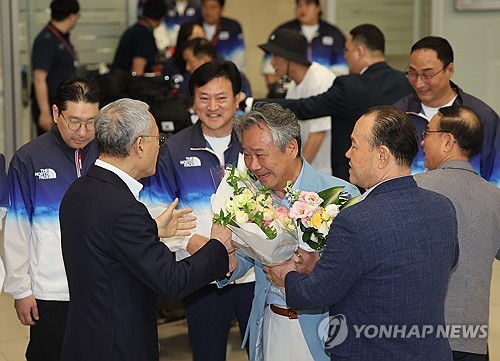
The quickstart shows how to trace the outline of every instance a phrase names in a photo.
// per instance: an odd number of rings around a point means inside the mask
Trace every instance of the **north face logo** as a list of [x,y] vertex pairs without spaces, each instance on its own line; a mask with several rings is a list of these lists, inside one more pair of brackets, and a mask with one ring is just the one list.
[[201,166],[201,160],[197,157],[186,157],[185,160],[181,160],[180,163],[182,165],[185,167],[197,167]]
[[56,179],[57,177],[56,173],[53,169],[49,168],[45,168],[47,169],[40,169],[40,171],[36,172],[35,173],[35,177],[38,177],[38,179]]

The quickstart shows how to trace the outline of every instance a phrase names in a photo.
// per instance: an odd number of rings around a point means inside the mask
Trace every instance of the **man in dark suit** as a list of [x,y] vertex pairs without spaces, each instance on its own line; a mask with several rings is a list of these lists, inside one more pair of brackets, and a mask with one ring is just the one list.
[[[349,181],[349,163],[344,153],[349,149],[351,133],[357,120],[367,109],[376,105],[386,105],[391,104],[412,92],[411,87],[403,72],[392,69],[384,60],[385,42],[384,35],[375,25],[363,24],[352,29],[345,45],[345,55],[350,74],[337,77],[331,87],[324,93],[313,97],[301,99],[272,99],[272,101],[292,110],[299,119],[304,120],[328,116],[332,117],[332,143],[331,158],[333,175]],[[249,98],[246,103],[251,103],[253,99]]]
[[415,128],[405,113],[392,107],[383,106],[370,109],[357,122],[352,134],[352,145],[346,155],[350,160],[350,182],[367,189],[361,202],[342,211],[334,221],[329,233],[325,250],[310,274],[297,273],[296,257],[281,266],[265,269],[275,284],[286,286],[286,300],[289,307],[301,309],[330,308],[330,318],[324,320],[323,329],[327,334],[325,347],[332,360],[387,361],[415,360],[452,361],[452,353],[444,329],[444,302],[449,277],[458,257],[457,224],[455,210],[451,202],[443,196],[417,187],[410,173],[410,166],[418,148]]
[[[283,99],[265,100],[271,102],[276,102],[292,110],[296,115],[298,119],[304,120],[326,116],[331,116],[332,122],[331,131],[332,135],[331,162],[333,175],[349,181],[349,165],[344,153],[350,148],[350,136],[356,122],[359,118],[368,108],[378,105],[389,105],[409,94],[412,90],[404,74],[391,68],[385,61],[385,41],[383,33],[374,25],[364,24],[352,29],[345,45],[345,57],[350,71],[349,75],[337,77],[332,85],[325,93],[312,97],[297,100]],[[247,103],[252,102],[249,98]]]
[[159,148],[165,141],[165,135],[159,133],[153,116],[149,113],[147,104],[137,100],[121,99],[103,108],[95,119],[96,142],[100,154],[98,159],[85,176],[77,180],[68,190],[61,203],[60,218],[63,256],[70,290],[70,303],[62,356],[63,361],[93,360],[134,361],[157,361],[159,357],[157,338],[156,315],[156,301],[158,293],[170,299],[183,297],[228,272],[228,249],[231,243],[230,239],[222,238],[224,245],[213,238],[220,238],[216,228],[212,231],[211,240],[193,256],[178,262],[166,246],[159,241],[159,236],[188,235],[187,229],[192,228],[190,217],[185,216],[189,210],[174,210],[177,200],[173,202],[167,210],[154,220],[150,216],[145,206],[136,199],[142,186],[137,180],[154,174]]

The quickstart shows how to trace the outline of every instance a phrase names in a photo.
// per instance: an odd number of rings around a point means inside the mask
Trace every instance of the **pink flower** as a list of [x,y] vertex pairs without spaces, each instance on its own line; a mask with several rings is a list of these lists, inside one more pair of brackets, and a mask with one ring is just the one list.
[[305,218],[312,216],[315,207],[310,204],[309,204],[304,201],[297,201],[295,202],[294,202],[290,210],[290,215],[294,220]]
[[288,208],[284,206],[281,206],[276,209],[276,217],[281,219],[290,217],[289,216],[289,212]]
[[315,207],[320,205],[323,201],[323,199],[316,193],[315,192],[301,191],[300,195],[299,196],[299,201],[302,201],[307,203]]

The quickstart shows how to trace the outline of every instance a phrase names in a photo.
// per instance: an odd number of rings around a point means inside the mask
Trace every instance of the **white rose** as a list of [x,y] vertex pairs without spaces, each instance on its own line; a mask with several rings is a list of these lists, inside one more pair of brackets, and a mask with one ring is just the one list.
[[329,217],[335,218],[338,214],[340,211],[340,206],[335,204],[330,204],[326,206],[325,211],[331,216]]
[[266,209],[263,214],[263,220],[266,221],[270,221],[274,219],[274,213],[275,215],[274,209]]
[[235,218],[236,222],[241,223],[247,223],[249,219],[248,215],[244,212],[239,210],[236,210],[235,214]]
[[234,198],[234,202],[235,204],[238,208],[242,208],[246,205],[250,203],[251,203],[252,199],[251,195],[243,193],[238,195],[237,194]]

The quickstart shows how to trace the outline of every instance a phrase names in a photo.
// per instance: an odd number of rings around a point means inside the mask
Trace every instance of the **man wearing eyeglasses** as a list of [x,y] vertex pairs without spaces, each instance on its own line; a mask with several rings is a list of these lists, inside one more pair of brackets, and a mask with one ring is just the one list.
[[[475,170],[484,178],[500,188],[500,119],[497,113],[489,106],[477,98],[465,92],[450,80],[454,72],[454,56],[452,47],[446,39],[434,36],[429,36],[421,39],[412,46],[408,67],[406,72],[408,80],[415,92],[403,98],[394,105],[409,114],[415,125],[419,136],[419,144],[421,139],[421,131],[426,130],[429,122],[441,107],[453,105],[464,105],[470,107],[478,116],[482,124],[484,139],[483,146],[478,154],[470,160]],[[419,151],[412,165],[412,174],[419,173],[425,171],[423,148],[419,145]]]
[[217,230],[208,235],[211,239],[197,254],[176,263],[174,255],[160,242],[159,237],[188,236],[194,219],[190,214],[191,209],[175,210],[177,199],[154,220],[138,198],[142,185],[138,180],[155,174],[160,143],[164,141],[146,102],[125,98],[109,104],[101,109],[95,120],[96,145],[99,151],[99,157],[86,173],[71,185],[62,200],[60,210],[61,237],[62,251],[71,297],[61,361],[159,361],[156,309],[157,294],[173,299],[183,297],[210,282],[225,275],[229,270],[228,252],[233,251],[230,237],[220,238]]
[[[455,207],[458,224],[458,237],[460,254],[457,265],[451,274],[445,301],[445,320],[448,325],[475,325],[466,327],[488,327],[489,312],[490,286],[494,259],[500,259],[500,190],[480,177],[468,161],[482,149],[483,131],[481,123],[478,118],[470,108],[455,105],[441,108],[433,117],[424,131],[422,144],[425,154],[425,165],[429,172],[413,175],[418,186],[442,194],[451,200]],[[460,332],[449,339],[455,361],[488,361],[487,332],[481,337],[468,337]]]
[[30,339],[26,353],[27,360],[59,360],[65,330],[69,296],[67,281],[61,252],[59,218],[59,209],[62,198],[69,186],[84,173],[96,159],[98,154],[94,141],[94,119],[98,112],[100,94],[97,85],[92,81],[80,78],[69,78],[61,83],[57,92],[56,102],[52,107],[52,118],[55,125],[52,129],[20,148],[14,155],[10,163],[8,175],[11,204],[6,218],[4,242],[4,254],[6,270],[5,291],[15,297],[14,306],[21,324],[30,326]]

